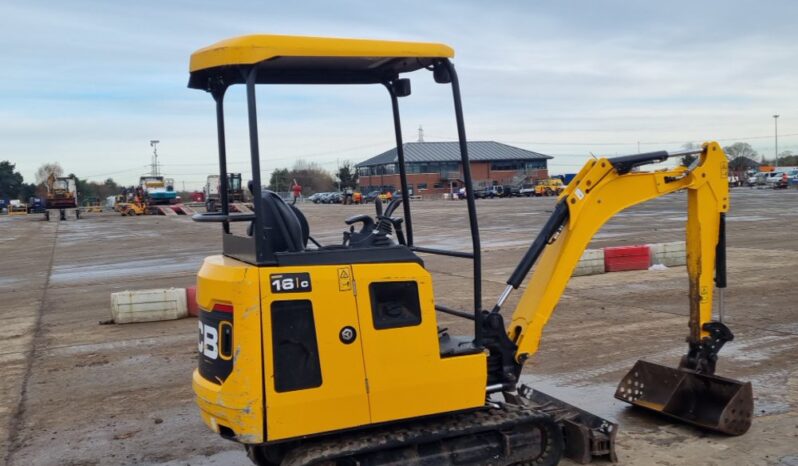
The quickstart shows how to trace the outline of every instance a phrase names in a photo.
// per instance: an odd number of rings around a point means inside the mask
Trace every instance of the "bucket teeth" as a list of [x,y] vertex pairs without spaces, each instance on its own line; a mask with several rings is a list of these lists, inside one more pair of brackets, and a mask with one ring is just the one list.
[[741,435],[749,429],[753,413],[753,396],[750,382],[743,382],[713,375],[702,374],[684,369],[677,369],[641,360],[640,359],[621,381],[616,390],[615,398],[652,411],[659,412],[684,422],[730,435]]

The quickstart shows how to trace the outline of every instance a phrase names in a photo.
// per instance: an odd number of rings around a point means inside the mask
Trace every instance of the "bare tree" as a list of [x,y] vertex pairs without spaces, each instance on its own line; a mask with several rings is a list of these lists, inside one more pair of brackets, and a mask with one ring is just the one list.
[[755,160],[758,154],[751,146],[750,144],[742,142],[738,142],[723,148],[729,160],[729,169],[733,172],[741,172],[754,168],[758,165]]
[[36,185],[41,185],[45,184],[50,175],[52,174],[56,177],[61,177],[63,174],[63,169],[57,161],[52,163],[46,163],[39,167],[35,174]]
[[752,148],[750,144],[742,142],[738,142],[723,148],[725,152],[729,159],[733,160],[739,157],[743,157],[754,160],[757,157],[758,153]]

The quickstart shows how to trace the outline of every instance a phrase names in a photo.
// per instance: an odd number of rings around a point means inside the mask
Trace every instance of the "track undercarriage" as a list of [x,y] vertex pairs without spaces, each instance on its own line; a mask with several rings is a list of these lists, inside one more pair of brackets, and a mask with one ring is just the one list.
[[343,433],[297,442],[278,444],[247,446],[248,455],[254,463],[263,466],[298,466],[302,465],[331,466],[356,466],[486,465],[495,466],[526,465],[556,465],[564,454],[581,463],[589,462],[594,456],[603,456],[615,462],[614,441],[618,426],[560,401],[521,386],[517,395],[505,395],[507,402],[497,403],[491,402],[484,408],[467,412],[453,413],[347,433]]

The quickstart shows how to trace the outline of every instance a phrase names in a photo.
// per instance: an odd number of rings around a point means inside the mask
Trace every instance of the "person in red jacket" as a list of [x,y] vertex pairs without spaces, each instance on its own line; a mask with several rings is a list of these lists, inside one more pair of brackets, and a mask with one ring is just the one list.
[[295,180],[294,178],[293,183],[291,190],[293,195],[293,203],[295,204],[297,200],[301,195],[302,191],[302,186],[297,183],[296,178]]

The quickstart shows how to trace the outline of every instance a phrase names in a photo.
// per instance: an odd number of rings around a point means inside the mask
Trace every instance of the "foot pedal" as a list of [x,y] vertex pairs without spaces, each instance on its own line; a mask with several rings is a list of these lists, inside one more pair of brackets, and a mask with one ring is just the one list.
[[581,464],[588,464],[595,458],[617,462],[617,457],[615,451],[615,439],[618,429],[618,425],[614,423],[525,385],[518,386],[518,395],[525,405],[549,415],[561,427],[564,437],[565,448],[564,455],[570,459]]

